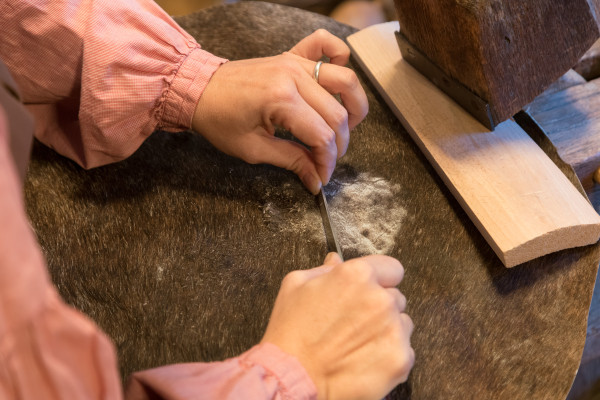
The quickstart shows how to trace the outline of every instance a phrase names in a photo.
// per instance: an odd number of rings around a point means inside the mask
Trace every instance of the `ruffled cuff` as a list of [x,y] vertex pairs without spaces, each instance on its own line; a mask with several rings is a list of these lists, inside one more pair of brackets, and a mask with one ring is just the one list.
[[275,345],[268,343],[263,343],[250,349],[239,357],[239,362],[248,366],[258,365],[264,368],[270,374],[278,380],[285,394],[285,398],[298,399],[308,399],[313,400],[317,398],[317,392],[314,384],[305,369],[295,357],[284,352]]
[[186,129],[190,129],[195,109],[201,95],[216,69],[228,60],[215,56],[199,47],[192,50],[183,61],[178,70],[171,84],[165,101],[162,118],[159,122],[159,127],[164,130],[171,131]]

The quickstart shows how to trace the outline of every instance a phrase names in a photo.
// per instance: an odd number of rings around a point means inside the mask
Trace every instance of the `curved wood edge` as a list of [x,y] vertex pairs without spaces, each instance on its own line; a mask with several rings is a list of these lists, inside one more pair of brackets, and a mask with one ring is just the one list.
[[598,241],[598,224],[578,224],[552,231],[537,237],[528,242],[524,243],[517,247],[504,252],[501,258],[504,265],[510,268],[531,260],[530,255],[535,254],[539,257],[559,251],[571,248],[584,246],[593,244]]
[[403,61],[393,33],[400,28],[396,21],[369,27],[349,36],[347,40],[356,59],[392,110],[435,168],[458,201],[506,267],[512,267],[558,250],[595,243],[600,237],[600,217],[589,203],[527,134],[512,120],[502,123],[493,131],[488,130],[407,63]]

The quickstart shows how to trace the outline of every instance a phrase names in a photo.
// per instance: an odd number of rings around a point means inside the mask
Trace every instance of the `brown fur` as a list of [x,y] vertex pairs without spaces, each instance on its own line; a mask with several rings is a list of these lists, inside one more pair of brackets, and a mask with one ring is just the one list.
[[[239,354],[260,340],[281,280],[290,270],[318,266],[326,254],[325,237],[316,240],[301,229],[288,229],[304,217],[310,225],[320,223],[315,201],[292,173],[266,165],[251,166],[222,154],[195,133],[154,133],[131,158],[120,163],[86,171],[39,144],[35,146],[26,187],[27,210],[47,258],[52,277],[66,301],[88,314],[107,332],[117,346],[123,377],[136,370],[177,362],[218,360]],[[402,260],[407,274],[400,287],[408,299],[408,310],[416,325],[413,341],[417,361],[408,382],[395,390],[393,398],[436,399],[535,399],[564,398],[576,373],[585,337],[586,319],[599,257],[598,246],[575,249],[551,255],[510,270],[505,269],[371,85],[359,71],[370,101],[370,115],[352,134],[351,143],[333,178],[349,184],[363,172],[384,179],[396,188],[396,201],[407,213],[388,253]],[[353,30],[329,19],[303,11],[265,3],[240,3],[206,10],[177,20],[210,52],[232,59],[272,55],[285,50],[321,26],[344,38]],[[552,153],[552,144],[538,135],[542,147]],[[357,249],[345,248],[346,255],[360,255]],[[563,164],[562,169],[575,182],[573,172]]]

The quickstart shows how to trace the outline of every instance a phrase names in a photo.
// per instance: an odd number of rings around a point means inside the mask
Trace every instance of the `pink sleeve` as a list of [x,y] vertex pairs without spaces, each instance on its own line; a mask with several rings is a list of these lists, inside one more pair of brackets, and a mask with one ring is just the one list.
[[[30,229],[25,215],[21,191],[8,149],[7,119],[0,104],[0,399],[37,399],[120,400],[122,395],[114,348],[108,339],[92,321],[64,304],[51,284],[41,252]],[[215,363],[176,364],[134,374],[127,389],[127,399],[179,400],[187,399],[316,399],[316,389],[306,372],[296,359],[270,344],[262,344],[235,358]]]
[[4,110],[0,105],[0,399],[96,399],[109,400],[122,398],[113,346],[91,321],[64,304],[59,298],[49,279],[41,252],[29,227],[24,211],[21,189],[8,148],[8,123]]
[[151,0],[8,0],[0,2],[0,57],[8,66],[20,87],[26,104],[37,120],[36,137],[62,154],[89,168],[121,160],[132,154],[153,130],[160,128],[171,131],[189,129],[197,101],[213,73],[224,60],[205,51],[158,6]]
[[304,369],[295,358],[283,352],[276,346],[268,343],[264,343],[254,347],[239,357],[216,363],[196,363],[172,365],[136,373],[131,378],[125,396],[127,400],[167,399],[172,400],[213,399],[227,400],[242,399],[277,399],[302,400],[316,399],[316,388]]

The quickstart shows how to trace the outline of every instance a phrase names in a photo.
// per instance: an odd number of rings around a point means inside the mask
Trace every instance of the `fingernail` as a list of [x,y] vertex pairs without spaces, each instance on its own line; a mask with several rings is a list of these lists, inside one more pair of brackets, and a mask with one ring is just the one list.
[[321,181],[319,176],[311,173],[305,175],[303,181],[303,182],[307,188],[311,191],[311,193],[315,195],[318,194],[321,187],[322,186]]

